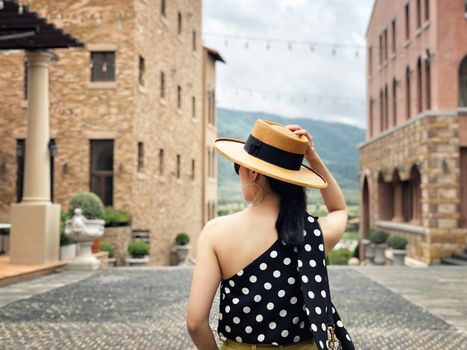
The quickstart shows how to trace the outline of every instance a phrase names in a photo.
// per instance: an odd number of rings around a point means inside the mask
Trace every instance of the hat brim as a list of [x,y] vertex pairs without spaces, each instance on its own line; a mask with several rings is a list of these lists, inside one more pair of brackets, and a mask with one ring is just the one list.
[[302,164],[299,170],[291,170],[277,166],[268,162],[262,160],[251,155],[243,149],[245,142],[240,140],[225,138],[221,138],[214,141],[215,149],[226,158],[234,162],[263,174],[282,181],[305,187],[321,189],[326,188],[328,184],[324,177],[306,165]]

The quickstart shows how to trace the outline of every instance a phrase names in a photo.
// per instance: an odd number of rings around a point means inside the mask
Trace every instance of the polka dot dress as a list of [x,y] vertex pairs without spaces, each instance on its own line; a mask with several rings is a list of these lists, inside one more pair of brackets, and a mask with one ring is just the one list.
[[[219,307],[219,321],[217,331],[221,340],[230,339],[242,343],[280,345],[294,344],[312,338],[317,342],[318,349],[325,349],[327,334],[326,317],[328,292],[326,288],[327,276],[324,258],[324,248],[322,234],[316,217],[306,214],[303,246],[294,248],[285,244],[281,239],[277,239],[272,245],[252,262],[230,278],[221,281],[221,295]],[[346,350],[354,347],[342,347]]]

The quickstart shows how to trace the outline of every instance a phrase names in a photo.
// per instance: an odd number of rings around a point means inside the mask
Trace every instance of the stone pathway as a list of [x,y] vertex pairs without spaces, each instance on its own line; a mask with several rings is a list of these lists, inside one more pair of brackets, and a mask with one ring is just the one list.
[[[122,268],[110,269],[78,276],[75,272],[68,272],[10,286],[0,288],[0,349],[195,349],[185,327],[187,299],[191,282],[192,268],[178,268]],[[467,335],[424,307],[421,302],[412,302],[382,285],[387,282],[377,278],[385,268],[334,268],[330,269],[333,300],[356,344],[357,349],[388,350],[405,349],[467,349]],[[420,294],[430,293],[427,288],[436,274],[439,281],[448,280],[455,284],[457,279],[451,270],[426,269],[427,281],[419,290]],[[418,270],[406,268],[398,273],[397,268],[387,268],[387,274],[404,278],[415,287],[422,281],[411,277],[412,273],[416,275]],[[219,298],[214,301],[210,322],[215,333]],[[16,293],[18,298],[5,301],[8,291]],[[444,299],[438,304],[450,303]],[[389,283],[394,280],[388,277]],[[394,291],[398,288],[390,286]]]

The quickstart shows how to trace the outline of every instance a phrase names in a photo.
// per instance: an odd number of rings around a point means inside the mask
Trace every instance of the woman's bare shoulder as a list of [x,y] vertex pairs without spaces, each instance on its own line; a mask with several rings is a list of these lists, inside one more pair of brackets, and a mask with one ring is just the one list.
[[217,232],[224,232],[235,227],[241,220],[244,211],[240,211],[235,213],[216,217],[208,221],[203,228],[203,232],[208,232],[212,233]]

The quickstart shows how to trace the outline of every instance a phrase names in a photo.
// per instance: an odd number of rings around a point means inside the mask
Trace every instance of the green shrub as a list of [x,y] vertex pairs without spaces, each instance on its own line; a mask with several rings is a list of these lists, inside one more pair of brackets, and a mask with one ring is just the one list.
[[129,244],[128,249],[128,253],[134,258],[141,258],[149,254],[150,247],[147,243],[137,240],[139,241],[134,241]]
[[385,244],[388,238],[388,233],[382,230],[378,229],[370,229],[368,233],[369,233],[369,238],[371,242],[371,243],[378,244]]
[[65,246],[77,243],[63,232],[65,231],[61,231],[60,234],[60,246]]
[[104,207],[102,202],[100,198],[95,194],[91,192],[84,192],[76,194],[71,200],[69,207],[69,213],[72,217],[75,208],[81,208],[84,216],[88,219],[101,219],[103,216]]
[[330,265],[347,265],[348,261],[352,257],[353,253],[351,250],[344,248],[340,249],[331,251],[329,255],[328,256],[328,260]]
[[103,241],[101,243],[100,241],[99,249],[100,251],[104,251],[108,252],[108,256],[109,258],[113,258],[114,256],[114,250],[113,246],[110,243]]
[[61,222],[65,222],[67,220],[71,218],[71,216],[69,212],[65,212],[61,211],[60,216],[60,220]]
[[190,237],[185,233],[183,232],[176,235],[175,241],[177,245],[187,245],[190,241]]
[[408,242],[406,238],[402,236],[395,234],[391,234],[387,240],[387,245],[394,249],[398,249],[402,250],[406,248]]
[[111,207],[105,207],[104,210],[103,214],[103,218],[105,221],[105,226],[109,227],[122,226],[128,226],[131,222],[132,216],[130,213],[123,210],[118,210]]

